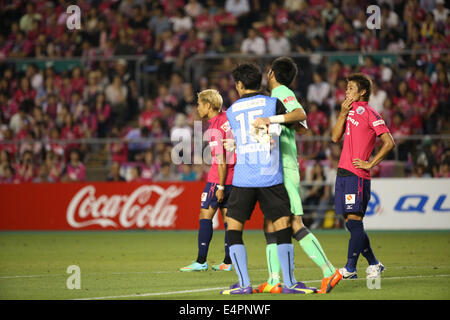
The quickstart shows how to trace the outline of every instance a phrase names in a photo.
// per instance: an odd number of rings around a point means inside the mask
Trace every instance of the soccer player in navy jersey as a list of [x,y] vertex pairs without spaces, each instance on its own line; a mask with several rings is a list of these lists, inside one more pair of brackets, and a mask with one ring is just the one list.
[[[369,266],[366,271],[368,278],[375,278],[380,276],[384,267],[375,256],[372,250],[368,236],[364,229],[363,220],[370,197],[370,169],[379,164],[395,145],[394,141],[383,119],[373,108],[368,105],[368,100],[371,92],[372,82],[365,74],[352,74],[347,79],[346,98],[342,104],[340,113],[332,130],[332,141],[338,144],[344,135],[343,147],[339,162],[335,187],[335,208],[336,214],[343,214],[346,224],[351,236],[349,240],[347,264],[339,270],[344,279],[357,278],[356,265],[360,253],[367,259]],[[377,136],[382,140],[382,148],[370,159]]]

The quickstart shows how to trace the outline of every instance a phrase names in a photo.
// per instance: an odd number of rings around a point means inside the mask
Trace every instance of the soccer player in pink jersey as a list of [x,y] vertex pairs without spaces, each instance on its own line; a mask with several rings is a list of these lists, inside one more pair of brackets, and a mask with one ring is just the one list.
[[[207,183],[201,197],[201,205],[198,238],[198,253],[197,260],[191,264],[180,269],[180,271],[188,272],[193,271],[204,271],[208,270],[207,257],[209,246],[213,233],[213,227],[212,220],[219,207],[224,221],[225,229],[227,229],[226,217],[227,207],[227,202],[231,188],[234,172],[235,156],[234,152],[227,152],[224,148],[222,139],[233,139],[231,129],[225,112],[222,112],[223,99],[218,91],[213,89],[207,89],[198,93],[198,112],[201,118],[208,118],[209,127],[206,134],[211,151],[212,159],[210,168],[207,179]],[[225,256],[224,260],[221,264],[212,266],[213,270],[220,271],[230,271],[232,268],[232,264],[227,243],[227,238],[225,232]]]
[[[370,169],[379,164],[388,153],[396,145],[383,119],[367,102],[371,93],[372,81],[364,74],[352,74],[347,79],[346,98],[342,104],[340,113],[335,125],[332,130],[332,141],[338,144],[344,135],[343,147],[338,167],[335,189],[335,206],[336,214],[343,214],[346,222],[346,226],[351,235],[348,246],[348,258],[346,266],[339,270],[344,279],[357,278],[356,265],[360,253],[367,259],[369,266],[366,271],[368,278],[375,278],[380,276],[384,267],[375,256],[371,248],[369,238],[364,229],[363,220],[370,197]],[[370,161],[377,135],[382,140],[382,147]]]

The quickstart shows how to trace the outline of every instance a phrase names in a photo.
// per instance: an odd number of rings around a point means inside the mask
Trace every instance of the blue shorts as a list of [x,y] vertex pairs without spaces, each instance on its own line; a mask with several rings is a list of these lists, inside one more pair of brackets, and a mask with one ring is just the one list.
[[359,213],[363,215],[365,214],[370,198],[371,193],[370,189],[371,187],[370,180],[361,178],[355,175],[349,176],[337,176],[335,186],[335,214],[342,214],[345,216],[350,213]]
[[231,191],[232,185],[225,185],[225,188],[224,193],[225,193],[223,201],[221,203],[217,202],[216,194],[217,188],[218,183],[207,182],[203,192],[201,196],[201,208],[204,209],[208,209],[209,207],[216,208],[227,208],[227,202]]

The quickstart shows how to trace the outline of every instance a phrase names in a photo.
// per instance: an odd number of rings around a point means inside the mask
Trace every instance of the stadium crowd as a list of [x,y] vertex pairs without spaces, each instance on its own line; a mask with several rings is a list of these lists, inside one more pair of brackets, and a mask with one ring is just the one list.
[[[99,149],[78,139],[87,138],[116,138],[104,148],[110,155],[108,181],[143,181],[200,180],[205,178],[205,165],[174,165],[171,157],[173,146],[169,139],[174,134],[192,136],[194,120],[199,120],[196,110],[196,93],[206,88],[217,88],[223,96],[225,109],[238,98],[230,72],[237,61],[227,57],[221,60],[221,72],[214,78],[204,74],[196,81],[190,82],[184,78],[183,68],[185,60],[199,53],[213,54],[242,53],[253,54],[254,58],[264,54],[276,56],[298,53],[310,53],[307,63],[311,65],[311,75],[305,79],[297,79],[293,86],[308,113],[309,136],[326,138],[300,142],[300,163],[302,179],[313,182],[329,181],[335,172],[340,149],[327,140],[345,94],[345,77],[354,72],[362,72],[374,79],[374,88],[369,104],[382,114],[398,144],[396,152],[388,157],[404,162],[404,175],[418,177],[449,177],[450,153],[447,140],[403,140],[406,136],[449,133],[449,64],[450,22],[450,13],[443,0],[380,0],[382,23],[379,31],[366,28],[366,7],[373,2],[350,0],[287,0],[283,1],[253,0],[172,0],[148,1],[140,0],[76,1],[82,12],[82,29],[69,31],[66,25],[68,1],[37,0],[33,1],[0,1],[0,181],[4,183],[86,181],[86,163],[91,153]],[[132,67],[126,59],[104,60],[100,59],[125,55],[144,55],[149,63],[156,66],[157,87],[152,95],[144,96],[138,91]],[[339,59],[329,62],[330,68],[324,68],[326,58],[317,54],[326,51],[359,51],[365,54],[362,63],[345,63]],[[324,187],[307,190],[306,203],[317,204],[329,198],[331,191]],[[383,50],[395,54],[402,50],[414,50],[409,55],[398,55],[396,63],[385,63],[368,54]],[[52,59],[82,57],[82,64],[58,69]],[[19,63],[8,58],[48,58],[46,63]],[[383,176],[382,170],[373,170],[373,176]],[[299,89],[299,82],[306,83],[303,91]],[[136,138],[144,138],[145,142],[129,141]],[[71,142],[61,142],[65,139],[76,139]]]

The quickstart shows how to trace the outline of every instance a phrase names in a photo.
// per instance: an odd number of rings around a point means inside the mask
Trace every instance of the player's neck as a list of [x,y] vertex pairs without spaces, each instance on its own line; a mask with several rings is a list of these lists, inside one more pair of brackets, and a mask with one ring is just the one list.
[[241,97],[248,94],[258,93],[259,91],[260,90],[246,89],[244,91],[243,89],[240,93],[240,97]]
[[220,111],[214,110],[213,110],[209,112],[208,115],[208,119],[211,119],[219,114]]
[[270,89],[271,91],[275,89],[276,88],[281,86],[281,84],[277,82],[272,83],[270,85]]

